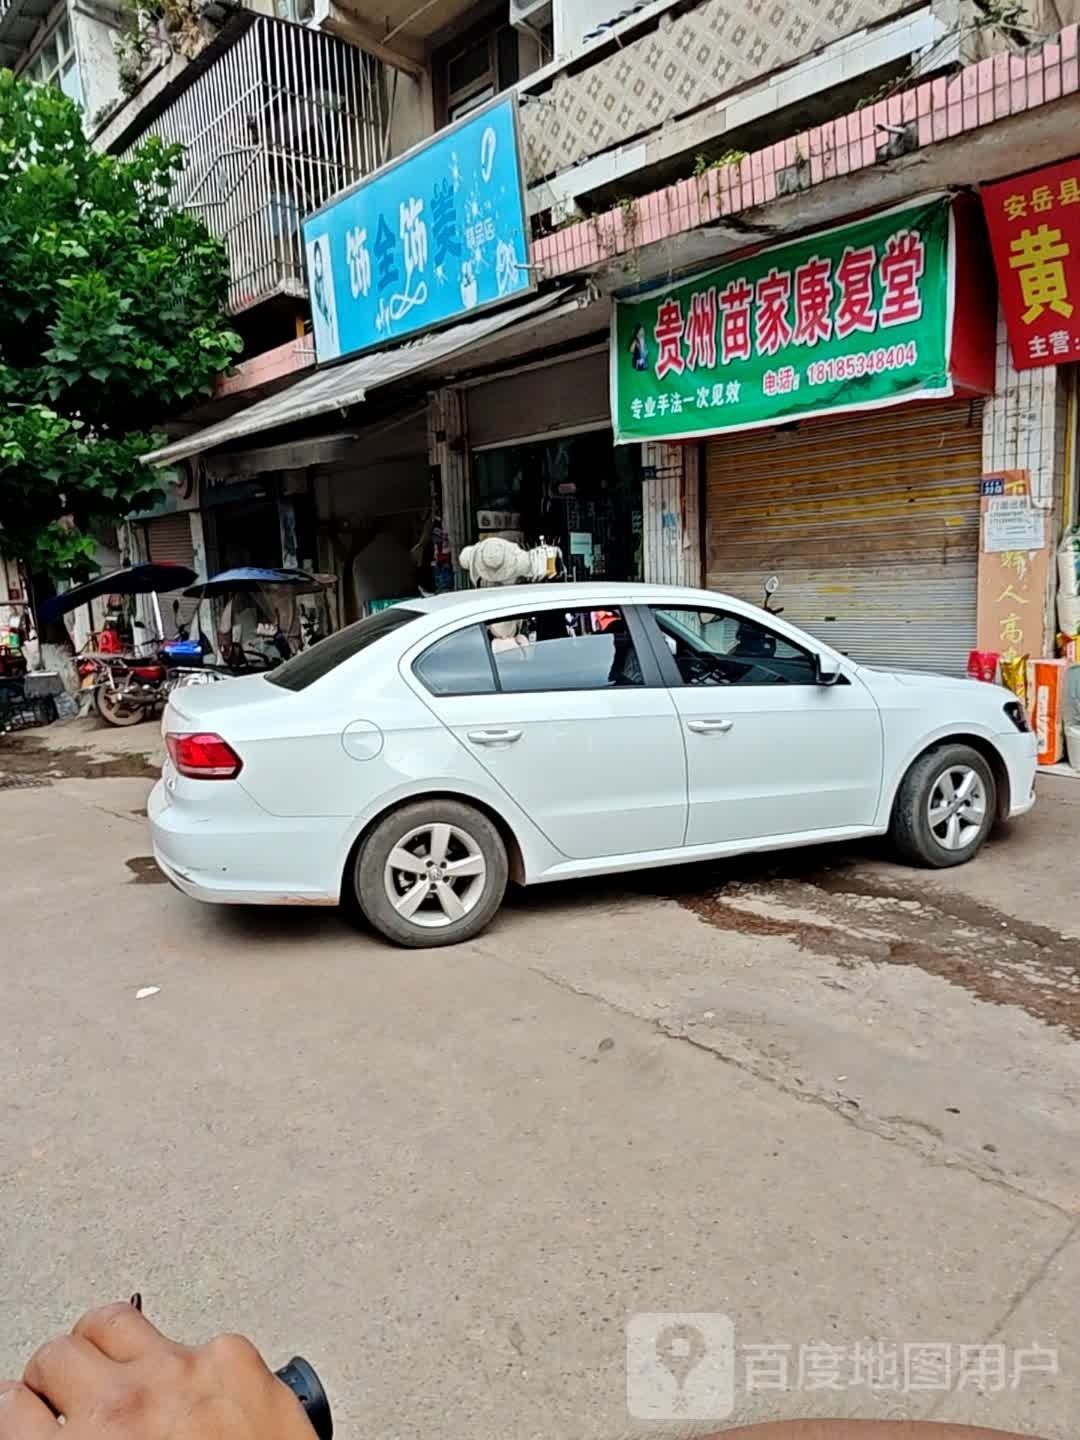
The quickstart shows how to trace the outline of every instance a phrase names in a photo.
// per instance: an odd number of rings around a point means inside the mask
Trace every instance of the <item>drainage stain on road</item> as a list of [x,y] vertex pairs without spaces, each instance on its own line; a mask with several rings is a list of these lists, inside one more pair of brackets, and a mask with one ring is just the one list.
[[680,890],[671,897],[712,927],[741,934],[786,938],[802,948],[852,968],[864,963],[913,966],[962,987],[983,1001],[1017,1007],[1080,1040],[1080,944],[1048,928],[1012,918],[970,897],[945,893],[847,863],[810,870],[776,868],[770,873],[732,880],[714,889],[691,893]]
[[31,783],[46,785],[57,779],[134,778],[156,780],[161,769],[152,765],[148,754],[139,753],[96,756],[86,751],[74,749],[52,749],[37,740],[24,737],[6,736],[0,742],[0,783],[5,782],[4,788],[28,788]]
[[132,880],[128,882],[140,885],[151,884],[162,884],[167,883],[166,877],[158,867],[153,857],[147,856],[130,857],[124,864],[132,874]]

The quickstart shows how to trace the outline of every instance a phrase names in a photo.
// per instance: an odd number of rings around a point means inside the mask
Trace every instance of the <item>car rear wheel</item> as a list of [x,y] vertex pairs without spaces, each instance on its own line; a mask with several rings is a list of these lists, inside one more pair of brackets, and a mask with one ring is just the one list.
[[447,946],[467,940],[486,928],[499,908],[507,885],[508,867],[506,848],[496,826],[484,814],[461,802],[435,799],[412,803],[390,814],[377,824],[358,851],[351,873],[352,898],[377,932],[397,944],[412,948]]
[[934,749],[915,761],[902,782],[894,808],[891,834],[898,853],[910,863],[930,868],[947,868],[970,861],[983,845],[993,825],[997,804],[996,782],[988,764],[979,752],[960,743]]

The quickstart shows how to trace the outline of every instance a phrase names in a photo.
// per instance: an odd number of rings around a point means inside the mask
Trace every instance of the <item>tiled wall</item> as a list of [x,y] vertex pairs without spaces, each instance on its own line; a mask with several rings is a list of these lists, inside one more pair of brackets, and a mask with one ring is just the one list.
[[686,114],[841,37],[909,8],[905,0],[705,0],[694,9],[675,17],[664,16],[656,30],[622,46],[616,53],[574,73],[559,74],[549,90],[526,99],[521,115],[526,178],[530,184],[572,166],[589,157],[651,131],[675,117]]
[[[1068,432],[1074,418],[1068,395],[1075,376],[1068,370],[1052,366],[1018,371],[1013,366],[1003,319],[999,314],[996,348],[995,394],[985,404],[983,423],[983,473],[1005,470],[1028,470],[1034,499],[1049,512],[1050,537],[1054,546],[1071,517],[1064,513],[1067,465],[1075,465],[1075,447]],[[1044,653],[1054,654],[1056,565],[1050,565],[1045,603]]]
[[995,394],[985,404],[983,426],[983,462],[986,473],[1009,469],[1029,470],[1033,494],[1036,504],[1054,508],[1057,525],[1063,491],[1066,444],[1067,389],[1065,372],[1051,366],[1020,371],[1014,370],[1003,319],[999,314],[997,337]]
[[616,256],[766,204],[778,197],[777,175],[803,157],[809,166],[809,183],[814,186],[876,165],[880,134],[888,127],[914,123],[919,147],[928,146],[1061,99],[1080,90],[1078,63],[1078,25],[1072,24],[1041,49],[1026,56],[998,54],[966,67],[951,79],[936,79],[748,155],[740,163],[709,171],[703,179],[687,179],[645,196],[638,201],[537,240],[532,256],[548,278],[607,263]]
[[699,446],[692,444],[681,445],[656,442],[642,445],[643,483],[644,580],[648,582],[692,586],[699,586],[702,580],[699,502],[700,489]]

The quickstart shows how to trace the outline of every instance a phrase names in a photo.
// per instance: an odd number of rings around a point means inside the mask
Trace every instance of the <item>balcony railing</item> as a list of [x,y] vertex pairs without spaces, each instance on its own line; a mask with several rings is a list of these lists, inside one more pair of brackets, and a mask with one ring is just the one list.
[[13,68],[23,55],[52,8],[50,0],[0,0],[0,68]]
[[301,223],[305,216],[388,159],[387,99],[383,66],[378,60],[331,35],[286,22],[256,16],[233,44],[214,57],[142,131],[185,146],[187,162],[172,191],[175,204],[199,215],[226,246],[230,264],[229,306],[235,314],[278,294],[303,296],[306,292]]

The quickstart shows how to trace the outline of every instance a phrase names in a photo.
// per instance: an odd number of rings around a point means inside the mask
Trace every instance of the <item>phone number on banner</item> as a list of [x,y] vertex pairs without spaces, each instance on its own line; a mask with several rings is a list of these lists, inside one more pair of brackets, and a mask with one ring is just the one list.
[[807,366],[807,382],[813,386],[916,366],[918,359],[917,342],[910,341],[905,344],[899,344],[813,362]]

